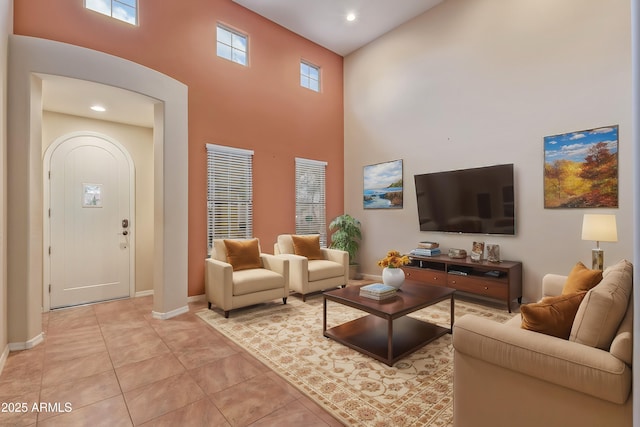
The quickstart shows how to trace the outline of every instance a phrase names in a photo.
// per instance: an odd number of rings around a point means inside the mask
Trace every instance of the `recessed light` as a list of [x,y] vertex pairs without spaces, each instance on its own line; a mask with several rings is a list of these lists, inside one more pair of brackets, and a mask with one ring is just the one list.
[[106,108],[100,105],[94,105],[90,107],[91,109],[92,110],[98,112],[105,112],[106,110]]
[[346,17],[347,21],[351,22],[355,20],[356,19],[356,15],[353,13],[349,13]]

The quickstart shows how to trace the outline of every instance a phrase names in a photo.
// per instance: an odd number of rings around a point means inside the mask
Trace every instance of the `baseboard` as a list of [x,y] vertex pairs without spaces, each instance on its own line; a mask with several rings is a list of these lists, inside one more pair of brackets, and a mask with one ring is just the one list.
[[383,281],[382,280],[382,276],[380,275],[362,274],[362,279],[369,280]]
[[10,345],[6,345],[2,353],[2,355],[0,355],[0,376],[2,373],[3,369],[5,365],[10,351],[9,346]]
[[147,290],[143,291],[140,291],[135,293],[135,298],[149,296],[153,296],[154,294],[154,290]]
[[27,350],[32,348],[44,341],[44,334],[40,333],[35,337],[26,342],[22,342],[10,343],[8,345],[9,351],[14,351]]
[[188,312],[189,312],[189,308],[188,305],[176,309],[165,313],[161,313],[154,311],[152,311],[152,317],[156,319],[162,320],[166,320]]
[[206,300],[206,294],[199,294],[201,295],[197,295],[188,297],[188,303],[191,303],[198,302]]

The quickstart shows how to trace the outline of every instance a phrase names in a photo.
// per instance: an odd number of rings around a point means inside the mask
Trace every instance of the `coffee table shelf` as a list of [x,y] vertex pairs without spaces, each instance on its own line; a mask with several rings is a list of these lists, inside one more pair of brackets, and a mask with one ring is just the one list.
[[[402,289],[392,300],[378,301],[359,296],[359,287],[349,287],[324,293],[323,322],[323,335],[365,354],[390,366],[437,338],[451,332],[454,319],[454,289],[432,286],[414,282],[405,282]],[[451,312],[450,329],[409,317],[405,315],[446,299],[451,300]],[[327,329],[327,300],[344,304],[371,314]]]

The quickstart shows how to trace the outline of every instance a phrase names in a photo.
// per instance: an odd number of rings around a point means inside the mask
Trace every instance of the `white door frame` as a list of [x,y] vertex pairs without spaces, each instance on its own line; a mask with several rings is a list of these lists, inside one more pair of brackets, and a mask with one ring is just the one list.
[[50,309],[50,299],[49,286],[51,282],[51,274],[49,248],[51,244],[50,235],[50,219],[48,214],[48,210],[50,206],[50,195],[49,174],[52,154],[63,143],[71,139],[85,136],[98,138],[110,143],[120,150],[124,155],[129,165],[130,185],[130,208],[131,230],[129,243],[130,249],[130,253],[129,284],[130,282],[129,297],[135,296],[135,227],[136,223],[135,218],[135,171],[133,159],[127,149],[120,143],[107,135],[96,132],[88,131],[79,131],[66,134],[59,137],[46,149],[43,160],[43,217],[43,311],[47,313]]

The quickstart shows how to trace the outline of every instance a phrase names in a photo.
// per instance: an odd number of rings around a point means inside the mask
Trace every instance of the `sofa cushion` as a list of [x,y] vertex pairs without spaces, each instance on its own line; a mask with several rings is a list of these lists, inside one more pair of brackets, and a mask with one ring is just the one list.
[[562,294],[570,294],[582,291],[588,291],[599,283],[602,279],[602,270],[592,270],[587,268],[582,262],[578,262],[573,268],[569,274],[563,287]]
[[521,305],[522,328],[533,331],[542,333],[564,339],[568,339],[570,334],[575,315],[581,302],[586,295],[586,291],[582,291],[575,293],[543,298],[540,302],[536,303]]
[[344,266],[341,264],[336,262],[325,260],[310,260],[308,263],[308,281],[312,282],[325,279],[337,277],[344,276]]
[[261,268],[262,264],[260,254],[258,239],[239,240],[225,239],[224,243],[226,250],[227,258],[227,262],[232,265],[234,271],[256,268]]
[[605,350],[609,349],[620,324],[626,313],[632,288],[632,264],[624,259],[616,264],[605,269],[602,281],[596,286],[588,291],[577,312],[571,331],[569,340]]
[[285,281],[284,276],[270,270],[262,268],[256,269],[247,269],[235,272],[233,275],[233,295],[236,296],[256,293],[262,291],[281,288],[285,286]]
[[291,235],[292,239],[294,251],[295,255],[303,256],[311,260],[315,260],[324,259],[321,251],[320,244],[319,235]]

